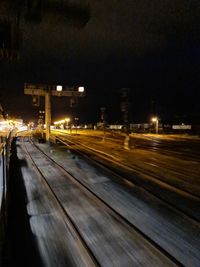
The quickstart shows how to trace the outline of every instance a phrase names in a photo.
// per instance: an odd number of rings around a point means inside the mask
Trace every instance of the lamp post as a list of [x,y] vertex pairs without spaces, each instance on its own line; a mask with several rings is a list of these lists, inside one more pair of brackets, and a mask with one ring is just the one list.
[[156,123],[155,124],[156,134],[158,134],[158,119],[159,118],[155,117],[153,119],[152,117],[152,122]]

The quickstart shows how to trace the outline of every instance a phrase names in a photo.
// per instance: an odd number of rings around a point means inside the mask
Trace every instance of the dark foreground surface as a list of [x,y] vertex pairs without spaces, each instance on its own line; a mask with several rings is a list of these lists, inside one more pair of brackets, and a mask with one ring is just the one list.
[[[160,148],[152,151],[141,149],[137,146],[128,151],[124,150],[115,139],[108,138],[104,143],[95,137],[83,138],[79,140],[81,136],[73,136],[80,141],[85,143],[87,148],[95,148],[96,155],[102,154],[101,150],[103,149],[103,155],[109,163],[110,167],[118,164],[121,170],[124,162],[137,170],[133,176],[129,169],[127,185],[122,186],[105,173],[93,167],[77,155],[73,154],[75,147],[74,142],[72,148],[61,145],[37,144],[47,153],[62,165],[69,168],[70,172],[106,201],[122,214],[168,253],[167,255],[173,255],[172,259],[177,267],[181,263],[185,266],[199,266],[199,234],[198,209],[190,199],[199,200],[199,173],[198,160],[189,156],[186,161],[185,156],[188,156],[188,150],[184,157],[179,158],[173,153],[163,155]],[[66,244],[60,242],[63,236],[57,223],[48,229],[49,220],[51,216],[58,215],[50,203],[52,199],[46,199],[47,194],[41,190],[42,186],[36,176],[31,176],[28,171],[33,171],[33,166],[24,155],[21,141],[12,144],[12,153],[10,161],[10,176],[7,219],[8,223],[3,246],[3,253],[0,266],[44,266],[41,257],[51,259],[53,250],[57,256],[57,263],[61,262],[60,255],[62,248],[66,248]],[[104,218],[100,218],[104,212],[100,211],[97,217],[97,207],[90,208],[96,201],[82,201],[81,196],[76,190],[69,190],[73,183],[66,184],[66,178],[61,179],[56,170],[45,161],[44,156],[39,156],[27,141],[27,145],[30,149],[30,155],[34,157],[36,164],[45,175],[52,175],[49,179],[61,197],[65,199],[66,209],[69,210],[75,221],[80,219],[80,229],[85,225],[87,239],[94,245],[93,240],[97,240],[105,237],[109,244],[102,242],[97,247],[101,247],[101,253],[106,245],[113,246],[108,238],[111,232],[118,236],[119,230],[114,231],[113,225],[109,219],[105,227],[110,226],[112,230],[105,234],[99,234],[99,228],[91,227],[98,217],[98,222],[105,226]],[[155,266],[147,260],[145,265],[140,262],[137,266]],[[153,148],[157,147],[159,141],[150,139]],[[71,266],[55,264],[51,262],[45,266]],[[173,266],[172,262],[165,261],[166,266]],[[70,210],[71,203],[77,202],[74,207]],[[114,266],[133,266],[131,265],[118,265],[115,261]],[[91,225],[89,224],[92,214],[94,218]],[[45,198],[47,201],[46,211],[44,210]],[[140,177],[138,172],[146,170]],[[108,161],[111,150],[112,160]],[[191,204],[190,208],[186,209],[187,204]],[[159,190],[155,192],[155,184]],[[144,259],[140,252],[140,260]],[[189,219],[192,214],[195,219]],[[105,266],[110,266],[107,260]],[[73,266],[83,266],[79,263]],[[43,192],[39,198],[39,191]],[[130,246],[130,253],[134,248]],[[171,192],[165,195],[164,191]],[[32,215],[35,220],[30,220]],[[132,182],[138,182],[133,186]],[[148,192],[145,191],[147,186]],[[46,224],[42,224],[46,220]]]
[[35,240],[30,228],[29,217],[27,213],[26,204],[26,194],[25,187],[23,181],[20,167],[25,163],[19,161],[17,157],[16,146],[15,140],[12,145],[12,153],[10,161],[10,170],[9,195],[7,219],[7,227],[5,235],[5,240],[3,244],[2,267],[13,266],[42,266],[42,263],[35,245]]

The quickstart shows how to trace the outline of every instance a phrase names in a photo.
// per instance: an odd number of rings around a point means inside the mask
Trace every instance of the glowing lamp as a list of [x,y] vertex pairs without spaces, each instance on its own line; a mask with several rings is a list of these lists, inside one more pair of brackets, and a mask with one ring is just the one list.
[[61,85],[57,85],[56,87],[56,91],[57,91],[61,92],[62,90],[62,86]]
[[78,87],[78,92],[84,92],[84,88],[85,87],[82,86]]

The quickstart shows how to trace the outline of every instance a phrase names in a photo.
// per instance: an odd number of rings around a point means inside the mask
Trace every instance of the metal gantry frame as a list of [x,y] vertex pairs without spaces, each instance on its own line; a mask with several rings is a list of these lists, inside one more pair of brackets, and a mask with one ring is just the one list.
[[85,92],[84,87],[72,87],[57,85],[38,85],[25,83],[24,86],[24,94],[28,95],[37,96],[41,96],[45,97],[45,114],[46,134],[46,141],[49,142],[50,135],[51,117],[51,98],[52,96],[63,97],[69,97],[74,98],[83,97],[85,96]]

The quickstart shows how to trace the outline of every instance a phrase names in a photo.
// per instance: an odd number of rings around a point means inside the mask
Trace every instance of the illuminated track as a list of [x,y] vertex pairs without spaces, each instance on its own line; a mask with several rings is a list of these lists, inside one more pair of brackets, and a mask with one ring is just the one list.
[[[198,162],[200,162],[200,155],[199,151],[200,147],[200,143],[199,140],[190,140],[182,138],[183,139],[178,141],[173,139],[171,141],[167,140],[157,139],[156,137],[145,139],[143,138],[139,139],[133,135],[130,135],[130,146],[134,148],[143,149],[153,152],[155,152],[163,154],[167,156],[173,156],[179,158],[183,160],[190,160]],[[110,132],[106,132],[105,139],[123,146],[124,140],[124,136],[120,134]],[[90,138],[98,139],[101,140],[103,136],[102,132],[102,136],[96,135],[92,135],[92,133],[90,133]],[[183,145],[185,140],[189,141],[189,145],[183,149]],[[62,131],[58,132],[60,136],[65,136],[67,135],[66,131],[64,134]],[[194,152],[194,148],[196,148],[195,150]]]
[[90,259],[88,261],[91,265],[92,266],[100,266],[97,260],[88,246],[82,237],[78,229],[71,218],[70,217],[63,205],[59,198],[55,193],[53,189],[46,178],[40,170],[35,162],[33,158],[29,152],[27,148],[27,144],[24,141],[24,139],[28,140],[30,143],[30,138],[28,137],[25,138],[23,138],[23,147],[24,151],[32,163],[32,166],[33,164],[35,170],[40,174],[40,177],[42,182],[45,186],[53,199],[54,202],[56,203],[62,218],[64,217],[64,221],[66,221],[67,218],[67,225],[70,229],[78,241],[77,241],[83,249],[83,252],[87,255],[85,256]]
[[[79,154],[84,157],[88,156],[87,157],[88,160],[92,160],[95,164],[99,163],[101,168],[103,166],[107,168],[107,171],[112,170],[113,173],[120,175],[119,179],[127,181],[128,180],[132,183],[143,188],[166,203],[168,203],[172,207],[195,221],[200,222],[200,213],[196,209],[199,209],[200,197],[197,195],[174,185],[167,181],[163,180],[160,176],[155,173],[151,174],[149,171],[139,167],[135,165],[130,165],[122,163],[116,160],[116,158],[111,155],[82,144],[79,142],[70,140],[65,136],[61,137],[56,137],[57,141],[58,141],[70,147]],[[167,193],[172,194],[172,198],[166,198]],[[179,201],[174,202],[174,196],[178,196]],[[194,210],[195,213],[193,213],[193,209],[191,207],[196,207]],[[134,179],[130,178],[130,175],[134,176]],[[128,174],[124,175],[126,171]],[[122,169],[119,171],[119,167]],[[190,203],[189,206],[186,204]]]
[[[110,181],[106,181],[105,188],[108,188],[108,192],[104,191],[98,191],[99,180],[89,185],[86,181],[84,177],[75,176],[77,180],[81,180],[81,184],[87,187],[92,194],[97,196],[103,202],[120,215],[120,217],[137,231],[147,237],[148,240],[162,249],[167,252],[168,256],[176,259],[178,265],[188,266],[188,258],[190,258],[192,266],[199,266],[200,261],[199,256],[200,239],[198,238],[199,228],[200,226],[198,220],[197,220],[188,214],[178,209],[173,205],[166,202],[166,201],[140,186],[133,183],[111,171],[110,171],[103,165],[96,161],[95,165],[99,170],[103,169],[103,173],[107,173],[111,177]],[[76,144],[63,141],[64,145],[76,150]],[[74,162],[79,161],[74,155],[70,153]],[[66,170],[66,166],[60,162],[59,165]],[[72,166],[68,166],[70,174],[72,170]],[[189,254],[185,254],[183,247],[187,250]],[[51,158],[54,152],[48,152]],[[91,163],[90,159],[86,157],[89,165]],[[116,194],[116,198],[114,203],[112,199]],[[63,152],[68,153],[67,150],[63,148]],[[112,181],[113,174],[116,179]],[[136,207],[142,204],[143,207]],[[57,158],[53,159],[57,162]],[[128,197],[126,192],[129,192]],[[159,234],[154,234],[158,231]],[[87,154],[91,154],[88,151]],[[104,187],[104,181],[102,185]],[[119,189],[115,189],[116,186]]]
[[[77,189],[76,190],[80,191],[79,195],[83,194],[87,195],[87,198],[90,199],[90,205],[96,204],[98,210],[103,210],[99,213],[105,216],[104,212],[111,218],[112,224],[112,229],[115,229],[116,233],[121,233],[122,237],[117,235],[120,240],[123,236],[126,243],[134,244],[136,239],[138,244],[142,244],[143,249],[145,248],[147,255],[146,257],[148,258],[148,249],[151,261],[152,259],[151,265],[156,267],[156,257],[159,257],[160,264],[162,261],[162,266],[183,266],[180,262],[153,240],[118,212],[92,190],[78,179],[67,172],[65,168],[56,162],[32,143],[28,143],[24,143],[24,148],[30,159],[41,176],[50,193],[58,204],[62,213],[68,218],[74,230],[76,231],[79,238],[86,248],[87,252],[91,255],[92,261],[98,266],[112,266],[112,264],[106,263],[102,263],[101,255],[99,255],[94,247],[94,251],[87,237],[80,231],[80,225],[76,221],[73,216],[70,215],[70,212],[66,211],[66,206],[63,206],[62,199],[56,191],[57,186],[54,189],[54,182],[51,185],[48,180],[48,175],[43,172],[41,167],[38,167],[35,161],[38,157],[45,158],[46,164],[49,162],[47,165],[52,167],[56,173],[58,178],[60,176],[65,176],[65,179],[70,179],[70,185],[72,182]],[[135,253],[132,251],[124,251],[120,257],[124,258],[122,257],[123,253],[128,253],[126,256],[128,261],[130,253]],[[109,225],[104,225],[100,232],[106,232]],[[105,244],[100,243],[101,250],[103,250]],[[111,244],[118,241],[108,240],[110,245]],[[99,216],[98,223],[103,220],[103,216],[101,220]],[[107,240],[108,236],[105,236],[105,240]],[[123,266],[128,266],[125,262]],[[142,257],[139,261],[143,260]],[[87,217],[87,214],[83,215]],[[118,249],[116,246],[116,252]],[[50,171],[48,169],[48,174]],[[97,227],[97,232],[99,231]],[[123,244],[123,239],[121,241]]]
[[155,146],[157,145],[151,146],[149,145],[144,142],[143,143],[139,143],[137,144],[137,148],[146,149],[153,152],[156,152],[171,156],[172,155],[181,159],[186,160],[190,160],[198,162],[200,162],[200,155],[196,150],[195,154],[194,151],[190,150],[191,151],[186,151],[182,150],[178,152],[176,149],[180,149],[180,147],[176,145],[170,149],[169,149],[167,145],[160,145],[162,144]]

